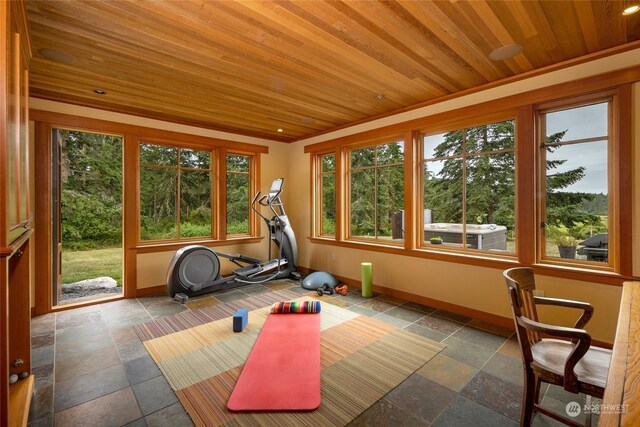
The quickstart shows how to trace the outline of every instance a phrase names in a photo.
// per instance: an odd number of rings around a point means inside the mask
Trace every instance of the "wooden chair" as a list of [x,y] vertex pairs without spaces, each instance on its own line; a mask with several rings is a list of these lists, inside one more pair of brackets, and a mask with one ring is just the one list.
[[[611,351],[607,349],[591,346],[591,336],[583,329],[593,314],[593,307],[588,303],[559,299],[534,296],[535,284],[533,270],[529,268],[513,268],[503,272],[507,285],[518,339],[522,352],[524,371],[524,393],[520,426],[530,426],[534,410],[571,426],[581,426],[571,418],[559,415],[539,405],[539,395],[541,382],[558,385],[572,393],[583,393],[587,395],[587,405],[590,406],[590,396],[602,398],[606,384],[607,375],[611,358]],[[584,310],[573,328],[557,326],[539,322],[535,305],[552,305]],[[590,425],[590,414],[587,410],[586,425]]]

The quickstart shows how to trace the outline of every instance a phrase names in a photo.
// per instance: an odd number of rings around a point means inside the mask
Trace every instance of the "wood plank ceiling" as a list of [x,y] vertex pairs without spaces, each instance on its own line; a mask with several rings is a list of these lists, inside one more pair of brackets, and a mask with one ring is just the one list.
[[[621,16],[625,1],[533,1],[418,1],[412,0],[380,1],[270,1],[233,0],[219,1],[59,1],[27,0],[28,19],[34,54],[31,66],[31,96],[90,106],[266,138],[291,141],[404,108],[569,59],[640,40],[640,15]],[[524,51],[510,60],[492,61],[487,57],[494,49],[510,44],[522,44]],[[103,96],[95,93],[96,88],[107,92]]]

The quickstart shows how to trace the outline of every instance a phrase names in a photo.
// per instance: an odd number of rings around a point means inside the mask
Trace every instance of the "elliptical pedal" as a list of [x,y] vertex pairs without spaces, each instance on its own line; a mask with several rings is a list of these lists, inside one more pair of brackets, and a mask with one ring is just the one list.
[[286,259],[275,259],[270,261],[260,264],[248,266],[233,270],[233,273],[239,277],[250,278],[256,275],[266,273],[270,271],[275,270],[278,266],[283,267],[288,263]]
[[254,264],[256,265],[252,265],[243,267],[233,270],[233,274],[234,274],[240,277],[248,278],[256,274],[260,273],[264,271],[263,267],[259,264]]

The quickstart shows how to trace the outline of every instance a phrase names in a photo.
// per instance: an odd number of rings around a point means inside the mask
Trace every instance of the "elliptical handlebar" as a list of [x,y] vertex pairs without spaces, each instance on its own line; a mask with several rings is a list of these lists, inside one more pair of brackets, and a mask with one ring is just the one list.
[[[283,190],[283,186],[284,178],[277,178],[272,184],[269,194],[262,195],[261,191],[257,191],[252,200],[251,206],[252,210],[258,214],[267,224],[270,220],[262,214],[259,209],[256,208],[256,203],[261,206],[268,207],[272,212],[278,221],[281,221],[280,216],[285,214],[282,201],[280,200],[280,196]],[[277,213],[274,207],[275,205],[280,209],[280,214]]]

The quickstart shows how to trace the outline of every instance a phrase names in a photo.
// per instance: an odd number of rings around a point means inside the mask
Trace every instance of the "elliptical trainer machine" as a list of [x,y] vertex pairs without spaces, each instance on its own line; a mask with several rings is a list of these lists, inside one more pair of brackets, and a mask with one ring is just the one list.
[[[270,231],[270,237],[278,249],[278,253],[276,258],[271,259],[271,243],[269,247],[269,260],[265,262],[261,260],[238,254],[230,255],[214,251],[208,247],[197,245],[186,246],[177,251],[170,263],[167,275],[167,283],[169,295],[173,298],[177,293],[183,293],[189,296],[195,296],[207,293],[236,287],[248,284],[258,284],[289,277],[299,280],[301,275],[296,270],[297,252],[297,245],[294,233],[283,206],[280,196],[283,190],[284,178],[278,178],[273,181],[268,194],[262,195],[259,190],[252,199],[251,207],[266,223]],[[219,257],[225,258],[238,266],[229,276],[223,277],[220,273],[220,264]],[[270,219],[260,213],[260,207],[268,207],[273,215]]]

